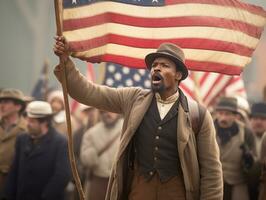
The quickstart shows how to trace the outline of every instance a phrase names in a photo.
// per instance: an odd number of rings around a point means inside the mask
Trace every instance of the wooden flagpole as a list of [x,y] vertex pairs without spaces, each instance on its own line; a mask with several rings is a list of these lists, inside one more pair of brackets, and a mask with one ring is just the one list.
[[[73,176],[78,192],[80,200],[85,200],[85,197],[77,170],[73,148],[72,130],[71,126],[71,122],[69,104],[68,97],[67,82],[66,73],[65,62],[61,57],[60,59],[60,64],[62,67],[62,78],[63,76],[62,82],[62,86],[63,90],[64,100],[66,115],[67,124],[68,136],[68,153],[72,172]],[[62,24],[62,15],[63,7],[62,0],[54,0],[55,13],[56,21],[57,33],[58,37],[63,35]]]

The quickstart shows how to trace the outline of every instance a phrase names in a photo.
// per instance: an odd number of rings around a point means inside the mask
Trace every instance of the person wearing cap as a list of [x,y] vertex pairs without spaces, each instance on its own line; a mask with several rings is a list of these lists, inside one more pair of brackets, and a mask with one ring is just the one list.
[[[67,136],[67,127],[65,113],[64,105],[64,101],[63,92],[60,90],[52,90],[48,95],[47,100],[50,104],[52,108],[53,114],[54,112],[53,121],[52,119],[53,126],[58,132],[63,134],[63,135]],[[77,124],[75,118],[74,119],[71,115],[72,129],[74,131],[76,131]]]
[[221,97],[218,102],[215,108],[215,114],[216,118],[214,122],[217,133],[217,139],[220,149],[220,157],[222,164],[224,183],[224,199],[239,200],[237,199],[249,200],[248,185],[247,187],[246,173],[253,166],[255,157],[255,148],[254,139],[251,130],[246,127],[243,123],[238,120],[236,116],[238,112],[237,99],[233,97]]
[[259,187],[261,180],[261,176],[263,167],[262,166],[263,160],[261,156],[261,152],[264,151],[262,147],[263,139],[263,135],[265,134],[266,130],[266,103],[262,102],[257,102],[259,103],[254,103],[251,108],[250,119],[250,126],[253,132],[254,137],[256,146],[256,153],[258,157],[252,170],[253,171],[252,175],[252,179],[250,179],[249,189],[250,189],[251,198],[256,200],[257,198],[258,200],[259,191]]
[[24,94],[20,90],[9,88],[11,89],[3,89],[0,94],[0,111],[1,115],[0,124],[0,200],[3,194],[3,190],[10,167],[14,156],[15,146],[15,142],[18,134],[22,133],[22,132],[26,131],[26,122],[22,115],[26,103]]
[[[77,70],[69,57],[70,53],[69,45],[64,37],[55,37],[54,53],[65,63],[68,89],[71,97],[84,104],[92,106],[102,110],[122,114],[124,119],[124,123],[122,128],[119,147],[111,173],[106,196],[106,200],[141,200],[184,199],[188,200],[205,199],[221,200],[223,195],[222,172],[219,156],[219,150],[215,136],[215,131],[210,113],[200,106],[194,100],[188,100],[179,87],[179,83],[188,76],[188,70],[185,64],[185,59],[183,50],[175,44],[169,43],[162,43],[155,52],[148,54],[145,58],[146,65],[151,75],[152,90],[131,87],[127,88],[112,88],[91,83]],[[199,129],[193,129],[192,112],[192,104],[197,106],[196,110],[200,111],[198,125]],[[62,81],[62,66],[58,65],[55,69],[55,73],[59,81]]]
[[5,189],[5,195],[7,200],[23,200],[27,199],[50,200],[63,200],[64,190],[71,177],[70,163],[69,163],[67,151],[67,142],[66,138],[57,132],[51,125],[52,110],[49,103],[42,101],[34,101],[29,103],[26,109],[27,117],[27,125],[28,131],[18,136],[15,146],[15,156],[7,181]]
[[262,138],[266,130],[266,103],[262,102],[258,102],[260,103],[254,103],[251,108],[250,119],[251,128],[255,136],[256,147],[258,156],[260,157],[261,150]]
[[264,200],[266,197],[266,133],[266,103],[264,102],[258,102],[253,104],[251,108],[250,119],[251,126],[255,136],[256,146],[257,151],[259,159],[257,167],[259,170],[260,168],[259,173],[257,173],[256,179],[257,181],[255,187],[256,185],[255,192],[256,198],[260,200]]

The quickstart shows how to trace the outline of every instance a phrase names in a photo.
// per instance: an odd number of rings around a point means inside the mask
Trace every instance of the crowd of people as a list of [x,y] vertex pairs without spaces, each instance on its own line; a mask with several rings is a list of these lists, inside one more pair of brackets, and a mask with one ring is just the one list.
[[[73,133],[74,152],[78,171],[85,194],[86,200],[144,200],[166,200],[179,199],[194,200],[198,199],[211,200],[262,200],[266,198],[266,102],[262,101],[251,104],[241,96],[221,96],[211,111],[185,96],[178,87],[179,83],[187,77],[188,73],[182,49],[170,43],[163,43],[158,50],[147,55],[145,61],[148,69],[151,73],[151,91],[134,88],[128,88],[116,89],[98,85],[90,82],[77,70],[69,57],[67,42],[63,37],[56,37],[55,54],[65,61],[70,95],[82,104],[71,117]],[[46,101],[37,101],[25,95],[18,89],[5,88],[0,91],[0,200],[78,200],[79,196],[72,177],[67,147],[67,132],[64,107],[63,95],[61,91],[52,91],[48,96]],[[62,65],[55,67],[56,76],[60,82]]]

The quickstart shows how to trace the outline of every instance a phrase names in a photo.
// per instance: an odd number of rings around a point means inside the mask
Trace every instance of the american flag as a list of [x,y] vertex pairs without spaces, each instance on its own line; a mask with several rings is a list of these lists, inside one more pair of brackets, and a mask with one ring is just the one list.
[[136,69],[132,68],[124,67],[120,65],[112,63],[106,63],[105,68],[103,80],[102,84],[112,87],[120,88],[121,87],[140,87],[145,89],[149,89],[151,88],[150,75],[148,70],[144,69]]
[[37,81],[32,91],[31,95],[34,99],[35,100],[46,100],[49,88],[48,87],[48,73],[49,65],[47,60],[45,60],[43,66],[41,70],[40,76]]
[[[180,87],[185,94],[190,97],[201,102],[206,106],[210,106],[214,104],[220,95],[238,95],[246,98],[246,93],[243,81],[241,76],[234,76],[208,72],[191,72],[188,77],[188,78],[181,82]],[[128,87],[133,86],[148,89],[151,87],[149,71],[144,69],[136,69],[130,68],[116,64],[110,63],[102,63],[99,68],[103,77],[100,78],[99,82],[105,85],[118,88],[121,87]]]
[[113,1],[101,0],[63,0],[63,34],[67,38],[74,53],[73,56],[93,63],[98,62],[111,62],[135,68],[145,68],[144,57],[149,53],[155,51],[162,42],[171,42],[177,44],[183,48],[186,56],[186,64],[191,70],[195,70],[216,72],[233,75],[240,74],[244,66],[250,62],[253,51],[256,47],[266,22],[266,12],[260,7],[240,2],[239,0],[117,0]]

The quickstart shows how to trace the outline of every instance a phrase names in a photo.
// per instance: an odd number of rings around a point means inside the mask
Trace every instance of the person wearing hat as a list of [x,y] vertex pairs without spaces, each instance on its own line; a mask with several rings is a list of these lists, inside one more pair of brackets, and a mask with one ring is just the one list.
[[26,103],[24,94],[20,90],[9,88],[2,90],[0,94],[0,111],[1,115],[0,124],[0,200],[3,194],[3,190],[10,167],[14,156],[15,142],[17,135],[25,131],[26,129],[26,122],[22,116]]
[[258,156],[260,157],[261,150],[262,138],[266,130],[266,103],[262,102],[258,102],[260,103],[254,103],[251,108],[250,119],[251,128],[255,136],[256,145],[257,151]]
[[34,101],[29,103],[26,109],[27,117],[27,125],[28,131],[18,136],[15,145],[15,156],[7,181],[5,189],[5,196],[7,200],[41,199],[44,200],[63,200],[64,190],[71,177],[70,163],[69,163],[67,151],[67,142],[66,138],[57,132],[51,125],[52,110],[50,104],[44,101]]
[[237,103],[237,99],[233,97],[221,97],[217,104],[215,108],[215,114],[216,118],[214,122],[217,133],[217,139],[220,150],[220,157],[222,164],[223,173],[224,181],[224,199],[239,200],[237,199],[249,200],[249,195],[246,177],[246,172],[251,169],[254,163],[255,155],[255,148],[254,139],[251,130],[247,128],[244,124],[237,119],[238,108]]
[[251,110],[250,117],[250,121],[251,127],[254,133],[256,144],[256,148],[259,159],[257,162],[257,167],[256,182],[253,192],[256,198],[256,199],[263,200],[266,198],[266,145],[266,133],[265,135],[266,129],[266,103],[264,102],[257,102],[252,105]]
[[[55,39],[54,52],[65,63],[68,89],[71,97],[84,104],[92,106],[102,110],[122,114],[124,119],[124,123],[121,132],[119,149],[116,155],[110,177],[106,196],[106,200],[122,200],[126,199],[135,200],[161,200],[184,199],[188,200],[205,199],[221,200],[223,195],[222,174],[221,164],[219,158],[219,149],[216,141],[213,121],[209,112],[192,100],[188,100],[179,87],[179,83],[188,76],[188,70],[185,64],[185,57],[182,49],[173,43],[162,43],[155,52],[148,54],[144,59],[151,76],[151,91],[133,87],[125,88],[112,88],[91,83],[77,70],[69,57],[70,51],[68,43],[64,37],[57,36]],[[55,73],[59,81],[62,81],[62,66],[58,65],[55,69]],[[195,113],[195,118],[190,117]]]
[[253,169],[252,180],[251,178],[249,182],[250,182],[249,186],[250,190],[251,198],[256,200],[257,198],[258,200],[259,190],[259,186],[261,181],[262,165],[262,160],[263,160],[261,156],[262,151],[264,151],[262,147],[263,139],[263,135],[265,134],[266,130],[266,103],[262,102],[257,102],[259,103],[254,103],[251,108],[250,119],[250,126],[253,132],[254,137],[256,146],[256,153],[258,158],[255,163],[255,167],[254,165]]

